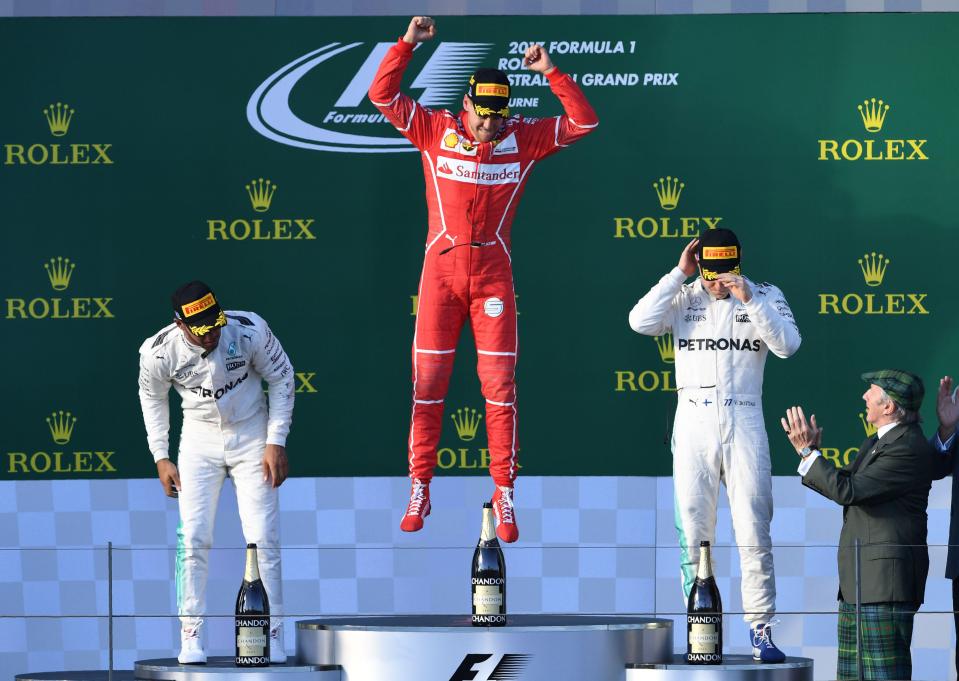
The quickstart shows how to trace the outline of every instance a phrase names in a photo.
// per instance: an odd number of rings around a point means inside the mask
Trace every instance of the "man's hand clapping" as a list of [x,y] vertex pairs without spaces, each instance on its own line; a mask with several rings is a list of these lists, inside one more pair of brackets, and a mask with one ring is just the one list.
[[817,426],[815,414],[812,415],[808,424],[801,406],[795,406],[787,409],[785,418],[781,418],[781,423],[788,438],[798,453],[807,447],[811,449],[818,449],[821,445],[822,428]]

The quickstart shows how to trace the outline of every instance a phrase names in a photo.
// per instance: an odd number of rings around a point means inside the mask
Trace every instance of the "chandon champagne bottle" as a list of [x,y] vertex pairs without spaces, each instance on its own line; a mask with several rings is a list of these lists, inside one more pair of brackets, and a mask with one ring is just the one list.
[[700,546],[700,560],[696,580],[690,592],[687,607],[687,646],[686,663],[691,664],[720,664],[722,660],[722,608],[720,594],[711,567],[710,545],[709,541],[701,541]]
[[484,503],[481,535],[473,556],[471,573],[472,595],[472,625],[477,626],[504,626],[506,622],[506,570],[504,556],[495,533],[492,504]]
[[235,665],[245,667],[267,667],[270,663],[270,624],[268,596],[259,575],[256,544],[248,544],[244,578],[237,597],[235,612],[235,626],[236,646]]

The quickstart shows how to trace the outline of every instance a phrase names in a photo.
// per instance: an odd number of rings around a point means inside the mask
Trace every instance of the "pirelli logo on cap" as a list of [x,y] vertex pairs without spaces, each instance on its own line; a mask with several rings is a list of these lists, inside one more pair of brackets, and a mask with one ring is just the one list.
[[197,314],[215,305],[215,300],[212,293],[208,293],[200,299],[182,306],[182,310],[185,317],[189,317]]
[[724,246],[720,247],[703,247],[703,259],[733,259],[738,258],[738,247],[734,246]]
[[482,97],[492,96],[505,98],[509,96],[508,86],[504,84],[485,84],[481,83],[476,85],[475,90],[475,96]]

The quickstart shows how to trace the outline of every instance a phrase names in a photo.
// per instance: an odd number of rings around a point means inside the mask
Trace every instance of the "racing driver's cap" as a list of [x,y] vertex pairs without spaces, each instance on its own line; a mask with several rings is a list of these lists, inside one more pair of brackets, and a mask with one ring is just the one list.
[[730,230],[722,228],[708,229],[699,236],[698,253],[699,264],[703,279],[708,280],[715,280],[718,274],[729,272],[736,274],[741,274],[740,269],[741,249],[739,241],[735,234]]
[[227,322],[225,315],[209,286],[200,281],[191,281],[177,289],[171,296],[175,318],[184,322],[193,334],[197,336],[203,336],[215,328],[225,326]]
[[467,94],[472,102],[477,115],[485,117],[495,115],[505,118],[509,116],[510,83],[506,74],[498,69],[483,68],[476,71],[470,79],[469,84],[469,89]]
[[924,385],[922,380],[919,376],[902,370],[886,369],[862,374],[861,378],[867,383],[876,385],[883,389],[886,393],[898,406],[910,411],[918,411],[921,406],[924,395]]

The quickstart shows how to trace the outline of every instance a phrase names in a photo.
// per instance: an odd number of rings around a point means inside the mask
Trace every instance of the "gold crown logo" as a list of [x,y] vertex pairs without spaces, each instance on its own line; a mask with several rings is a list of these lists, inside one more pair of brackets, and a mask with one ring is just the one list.
[[254,211],[259,212],[264,212],[268,210],[271,204],[277,186],[267,179],[259,178],[246,185],[246,188]]
[[459,408],[451,417],[454,423],[457,433],[461,440],[469,442],[475,438],[480,422],[483,417],[476,409],[470,408]]
[[867,437],[870,437],[876,434],[878,430],[876,426],[866,421],[864,413],[859,413],[859,417],[862,424]]
[[71,413],[60,410],[52,413],[46,420],[54,442],[58,444],[65,444],[69,442],[77,419]]
[[864,254],[863,258],[858,260],[867,285],[873,287],[881,284],[890,261],[881,253],[877,255],[874,251],[868,254]]
[[658,182],[654,182],[653,186],[656,191],[661,207],[665,210],[672,210],[677,207],[681,192],[685,185],[676,178],[668,176],[665,179],[659,178]]
[[881,130],[885,118],[890,106],[884,103],[881,99],[872,98],[867,100],[857,107],[861,115],[865,128],[869,132],[877,132]]
[[59,257],[49,259],[51,260],[43,265],[46,270],[51,284],[54,290],[59,291],[65,290],[69,285],[75,265],[67,258]]
[[46,118],[51,134],[57,137],[66,135],[70,125],[75,110],[59,102],[43,109],[43,113]]
[[675,352],[673,342],[673,337],[671,332],[667,332],[661,336],[654,337],[654,341],[656,344],[662,361],[666,363],[674,363],[675,357]]

